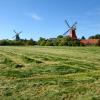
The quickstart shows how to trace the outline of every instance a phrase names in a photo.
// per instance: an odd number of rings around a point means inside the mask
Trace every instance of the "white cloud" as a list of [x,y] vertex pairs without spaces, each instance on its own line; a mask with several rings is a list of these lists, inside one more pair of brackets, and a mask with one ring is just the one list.
[[95,16],[100,15],[100,8],[98,8],[92,11],[93,10],[90,11],[88,11],[84,14],[88,15],[92,16],[90,15]]
[[35,13],[26,13],[24,14],[28,16],[34,20],[40,21],[44,19]]
[[34,19],[32,20],[39,20],[39,21],[44,19],[41,18],[43,17],[41,17],[36,14],[32,14],[32,16],[30,16]]

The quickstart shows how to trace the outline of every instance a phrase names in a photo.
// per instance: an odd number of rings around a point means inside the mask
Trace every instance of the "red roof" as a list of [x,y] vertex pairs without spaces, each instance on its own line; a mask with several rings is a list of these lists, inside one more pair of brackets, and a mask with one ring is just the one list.
[[95,44],[100,45],[100,39],[84,39],[80,40],[80,43],[87,45],[90,44]]

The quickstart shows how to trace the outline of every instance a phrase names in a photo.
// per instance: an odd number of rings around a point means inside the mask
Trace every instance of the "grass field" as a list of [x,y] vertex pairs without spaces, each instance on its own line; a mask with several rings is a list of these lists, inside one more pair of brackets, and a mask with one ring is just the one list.
[[0,47],[0,100],[100,100],[100,47],[40,47],[36,46],[32,47],[11,47],[7,46],[9,47]]

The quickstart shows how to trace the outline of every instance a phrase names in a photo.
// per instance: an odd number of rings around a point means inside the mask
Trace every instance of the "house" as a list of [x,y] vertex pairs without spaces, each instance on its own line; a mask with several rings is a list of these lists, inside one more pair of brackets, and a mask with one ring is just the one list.
[[100,45],[100,39],[83,39],[79,41],[81,42],[79,43],[81,43],[85,45]]

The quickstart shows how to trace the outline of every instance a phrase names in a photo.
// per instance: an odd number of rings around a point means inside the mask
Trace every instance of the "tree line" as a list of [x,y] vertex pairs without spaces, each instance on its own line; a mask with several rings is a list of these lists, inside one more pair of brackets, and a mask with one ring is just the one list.
[[36,45],[36,41],[32,40],[34,39],[26,40],[28,39],[23,39],[16,41],[17,40],[13,40],[3,39],[5,40],[0,40],[0,45],[3,46],[19,46],[32,45]]
[[[81,44],[80,41],[82,39],[86,39],[85,38],[83,35],[81,39],[77,39],[78,40],[73,39],[68,36],[58,35],[60,36],[58,36],[55,38],[51,38],[47,39],[42,37],[40,37],[38,41],[34,41],[33,39],[26,40],[28,39],[21,39],[17,41],[18,40],[10,40],[6,39],[4,40],[0,40],[0,45],[3,46],[23,46],[27,45],[25,46],[30,45],[30,46],[33,45],[48,46],[84,46],[84,44]],[[100,39],[100,34],[95,34],[97,35],[91,36],[87,39]]]
[[83,44],[80,44],[80,40],[76,39],[78,40],[75,40],[69,37],[70,36],[64,36],[60,35],[56,38],[53,38],[47,39],[40,37],[39,42],[38,40],[38,45],[43,46],[79,46]]

